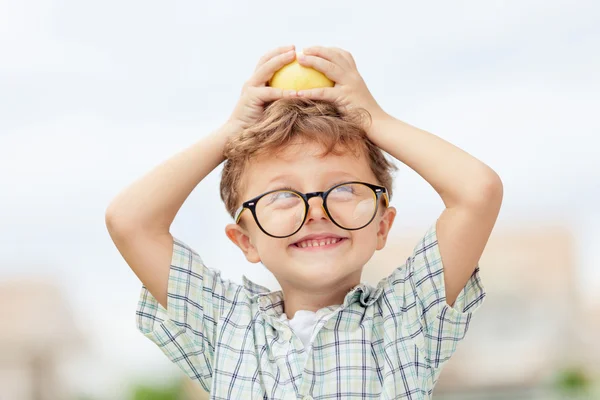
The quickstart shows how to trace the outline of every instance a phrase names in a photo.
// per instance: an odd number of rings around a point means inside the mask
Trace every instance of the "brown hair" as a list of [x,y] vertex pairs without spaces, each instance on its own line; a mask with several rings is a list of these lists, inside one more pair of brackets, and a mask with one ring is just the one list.
[[220,186],[220,194],[229,213],[233,217],[243,191],[242,176],[247,164],[252,158],[274,153],[279,150],[297,142],[315,142],[323,147],[323,156],[330,154],[340,155],[347,151],[357,154],[365,154],[369,160],[370,167],[379,184],[386,187],[391,199],[392,191],[392,171],[396,170],[396,166],[385,158],[383,151],[369,140],[362,124],[365,118],[371,118],[366,110],[343,111],[333,103],[302,98],[279,99],[267,106],[260,120],[237,136],[230,138],[226,144],[224,154],[227,160],[224,165]]

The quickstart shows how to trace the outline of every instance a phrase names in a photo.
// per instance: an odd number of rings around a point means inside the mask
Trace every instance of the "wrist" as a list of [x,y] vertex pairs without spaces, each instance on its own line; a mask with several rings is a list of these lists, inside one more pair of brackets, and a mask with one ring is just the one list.
[[383,109],[379,108],[369,112],[371,116],[371,121],[366,131],[369,138],[372,138],[373,134],[379,130],[381,126],[394,119],[391,115],[386,113]]
[[201,148],[205,148],[208,145],[212,147],[216,153],[220,154],[222,158],[220,162],[225,161],[225,152],[227,144],[231,137],[233,137],[242,131],[234,124],[227,122],[218,128],[214,130],[206,137],[198,142],[198,144]]
[[242,132],[243,128],[239,123],[229,120],[228,120],[217,130],[217,134],[227,137],[233,136]]

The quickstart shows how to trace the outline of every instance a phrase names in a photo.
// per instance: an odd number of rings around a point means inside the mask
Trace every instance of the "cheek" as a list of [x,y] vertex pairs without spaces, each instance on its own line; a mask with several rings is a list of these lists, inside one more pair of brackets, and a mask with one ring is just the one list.
[[263,234],[256,238],[255,246],[260,257],[262,262],[266,265],[269,265],[280,260],[286,253],[288,242],[284,239],[280,239],[272,238]]
[[377,245],[378,222],[379,221],[375,220],[366,227],[362,229],[357,231],[353,231],[352,236],[354,246],[358,246],[361,250],[374,252]]

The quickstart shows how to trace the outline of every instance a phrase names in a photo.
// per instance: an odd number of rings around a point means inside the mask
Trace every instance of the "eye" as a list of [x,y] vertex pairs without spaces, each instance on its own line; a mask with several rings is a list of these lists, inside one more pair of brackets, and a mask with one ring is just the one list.
[[298,199],[298,197],[295,193],[285,190],[281,190],[283,191],[278,191],[270,194],[267,197],[268,204],[272,204],[276,202],[280,202],[291,199]]
[[297,197],[294,193],[288,191],[284,191],[280,192],[276,192],[277,198],[282,199],[288,198]]
[[328,199],[332,201],[352,201],[358,197],[362,196],[364,194],[360,184],[344,184],[334,188],[329,194]]
[[336,187],[332,192],[332,193],[341,194],[351,194],[355,193],[355,191],[353,185],[343,185]]
[[352,192],[354,191],[352,187],[353,186],[347,185],[343,185],[335,188],[334,190],[339,191],[347,191]]

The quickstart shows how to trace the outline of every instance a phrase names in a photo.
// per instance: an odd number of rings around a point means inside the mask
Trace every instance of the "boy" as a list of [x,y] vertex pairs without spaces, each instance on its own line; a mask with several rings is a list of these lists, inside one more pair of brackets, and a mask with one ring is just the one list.
[[[336,86],[293,93],[266,86],[273,73],[296,58],[294,46],[277,49],[264,56],[244,89],[232,116],[221,129],[162,164],[119,195],[106,210],[107,227],[120,253],[143,283],[137,315],[138,328],[190,377],[196,380],[216,399],[429,399],[444,362],[448,360],[467,331],[471,316],[486,296],[478,274],[478,262],[499,213],[503,189],[498,174],[472,156],[437,137],[398,120],[384,112],[370,94],[349,52],[334,48],[313,47],[304,50],[298,61],[327,75]],[[234,221],[225,228],[228,237],[252,263],[262,262],[277,278],[283,291],[270,291],[245,279],[242,286],[221,278],[218,271],[205,266],[195,252],[168,232],[177,211],[196,185],[226,158],[221,185],[221,196]],[[360,283],[361,270],[376,250],[383,248],[397,211],[387,203],[391,194],[391,168],[381,149],[415,170],[438,192],[447,207],[416,246],[410,259],[374,288]]]

